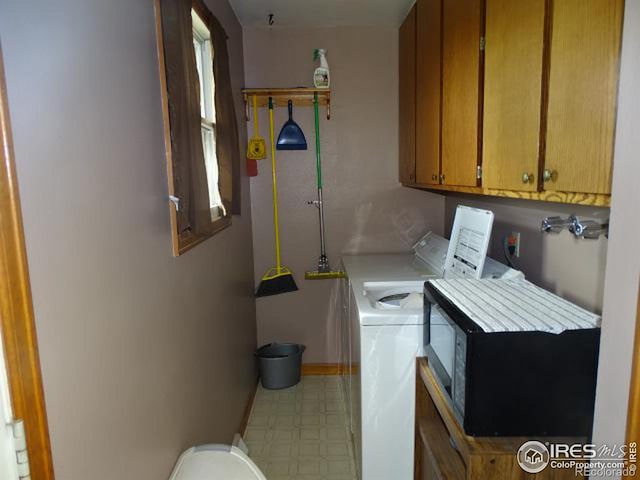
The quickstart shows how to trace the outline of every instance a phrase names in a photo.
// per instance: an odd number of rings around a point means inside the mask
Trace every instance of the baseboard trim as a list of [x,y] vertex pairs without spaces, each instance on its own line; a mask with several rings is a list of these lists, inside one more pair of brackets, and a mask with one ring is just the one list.
[[333,375],[341,375],[345,370],[344,365],[340,364],[302,364],[301,374],[304,376]]
[[239,429],[240,434],[244,438],[245,436],[255,398],[259,380],[259,378],[255,383],[253,388],[249,396],[245,409],[241,422]]

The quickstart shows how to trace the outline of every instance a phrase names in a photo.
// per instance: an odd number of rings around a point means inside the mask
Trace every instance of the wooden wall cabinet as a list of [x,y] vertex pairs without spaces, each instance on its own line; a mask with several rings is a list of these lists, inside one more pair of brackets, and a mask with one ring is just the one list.
[[[415,47],[416,63],[415,102],[415,159],[416,183],[422,185],[438,185],[443,184],[477,186],[476,175],[479,156],[479,114],[481,90],[481,59],[480,44],[482,25],[482,0],[418,0],[416,7],[416,42]],[[412,10],[401,30],[400,39],[402,46],[411,24]],[[401,107],[401,130],[411,119],[411,114],[405,107]],[[406,49],[401,47],[401,65],[408,64],[402,57]],[[401,78],[401,85],[408,85],[407,81]],[[401,92],[401,98],[405,98],[407,94]],[[403,166],[408,163],[403,156]]]
[[[518,0],[418,0],[401,31],[401,49],[415,20],[415,111],[402,103],[408,101],[410,93],[401,93],[401,125],[405,132],[401,153],[415,148],[414,160],[406,153],[401,156],[401,172],[415,169],[415,180],[407,180],[409,175],[401,174],[401,181],[406,185],[436,190],[605,206],[609,206],[622,23],[624,0]],[[410,80],[402,77],[411,71],[411,61],[401,55],[401,84],[411,86]]]
[[414,5],[400,28],[399,35],[399,157],[399,167],[400,181],[405,184],[414,184],[416,180],[416,52],[416,5]]
[[543,175],[544,190],[607,194],[611,193],[611,178],[622,23],[624,0],[564,0],[553,2],[549,71],[548,104],[546,132],[546,152]]
[[442,135],[441,160],[442,170],[441,183],[446,185],[477,186],[477,168],[479,162],[480,114],[482,73],[481,68],[481,49],[483,6],[483,0],[444,0],[443,4],[442,41],[442,116],[441,123]]
[[415,159],[417,184],[431,185],[440,183],[440,136],[441,114],[441,23],[442,7],[441,0],[418,0],[416,6],[416,111],[416,155]]
[[483,187],[498,189],[537,191],[538,167],[540,160],[540,129],[542,113],[543,49],[545,33],[545,0],[486,0],[486,29],[483,140]]

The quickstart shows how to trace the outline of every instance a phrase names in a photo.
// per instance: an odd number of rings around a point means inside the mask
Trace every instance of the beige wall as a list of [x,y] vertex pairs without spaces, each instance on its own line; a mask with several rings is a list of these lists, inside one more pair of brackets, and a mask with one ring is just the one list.
[[[243,178],[243,216],[233,218],[233,226],[176,260],[171,255],[171,248],[153,2],[122,0],[98,1],[62,0],[57,2],[0,0],[0,38],[3,46],[37,326],[56,477],[63,480],[166,479],[180,451],[198,442],[229,442],[238,427],[255,377],[252,353],[256,344],[249,183]],[[233,80],[237,93],[243,82],[241,29],[226,0],[206,0],[229,33]]]
[[640,137],[640,97],[638,90],[640,79],[640,2],[626,2],[617,126],[616,151],[613,175],[613,192],[610,246],[608,250],[604,297],[603,321],[594,431],[593,436],[595,442],[621,445],[624,441],[625,435],[631,364],[634,337],[640,261],[638,246],[640,236],[638,179],[640,175]]
[[[442,233],[444,197],[401,187],[398,181],[398,119],[397,28],[258,29],[247,27],[244,31],[246,86],[251,87],[282,87],[311,85],[315,66],[312,58],[313,48],[326,47],[331,71],[332,103],[330,122],[321,112],[321,126],[328,250],[335,267],[342,253],[387,252],[408,251],[413,241],[428,229]],[[305,204],[316,197],[314,151],[313,114],[310,108],[294,108],[294,117],[306,134],[309,150],[305,152],[277,152],[283,260],[293,271],[300,291],[257,300],[258,342],[293,341],[308,345],[304,360],[308,363],[337,362],[336,316],[333,308],[336,294],[336,281],[304,281],[304,271],[315,267],[319,251],[317,210]],[[256,282],[274,262],[270,172],[267,159],[259,164],[260,174],[251,180],[253,232]],[[276,112],[276,136],[285,119],[285,108]],[[260,114],[262,135],[267,136],[266,111]]]
[[449,234],[457,205],[461,204],[493,211],[495,216],[489,253],[495,259],[505,263],[502,244],[503,237],[514,231],[520,232],[521,236],[520,257],[512,259],[517,268],[523,271],[529,280],[585,308],[600,313],[602,309],[602,303],[606,257],[608,240],[602,236],[597,240],[580,240],[566,230],[558,234],[541,233],[540,228],[542,219],[548,216],[567,216],[571,214],[596,219],[607,219],[609,215],[609,208],[587,207],[561,204],[464,195],[448,196],[446,200],[445,231]]

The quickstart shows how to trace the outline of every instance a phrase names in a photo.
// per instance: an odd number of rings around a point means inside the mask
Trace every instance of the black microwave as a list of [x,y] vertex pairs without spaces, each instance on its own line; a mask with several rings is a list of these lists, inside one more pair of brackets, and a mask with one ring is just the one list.
[[424,344],[428,363],[446,395],[458,420],[467,434],[473,436],[590,436],[592,429],[600,332],[599,328],[567,330],[559,334],[536,331],[487,333],[427,281],[424,291],[425,337]]

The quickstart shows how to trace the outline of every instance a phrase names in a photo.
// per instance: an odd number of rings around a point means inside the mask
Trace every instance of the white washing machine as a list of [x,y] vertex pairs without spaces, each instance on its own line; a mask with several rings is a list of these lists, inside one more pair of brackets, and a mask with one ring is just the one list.
[[[343,391],[348,413],[356,458],[358,477],[363,480],[412,480],[414,464],[414,417],[415,413],[416,357],[423,356],[424,333],[423,302],[423,286],[426,279],[443,277],[448,258],[449,241],[435,234],[429,233],[414,246],[414,252],[405,254],[343,256],[343,264],[346,274],[342,286],[341,335],[342,339],[341,360],[347,367],[343,379]],[[487,239],[482,254],[481,277],[496,278],[506,276],[515,277],[521,274],[489,258],[485,259]],[[465,222],[453,226],[452,239],[458,239],[460,226],[465,232]],[[460,254],[460,246],[452,243],[453,251]],[[458,260],[461,255],[452,255]]]

